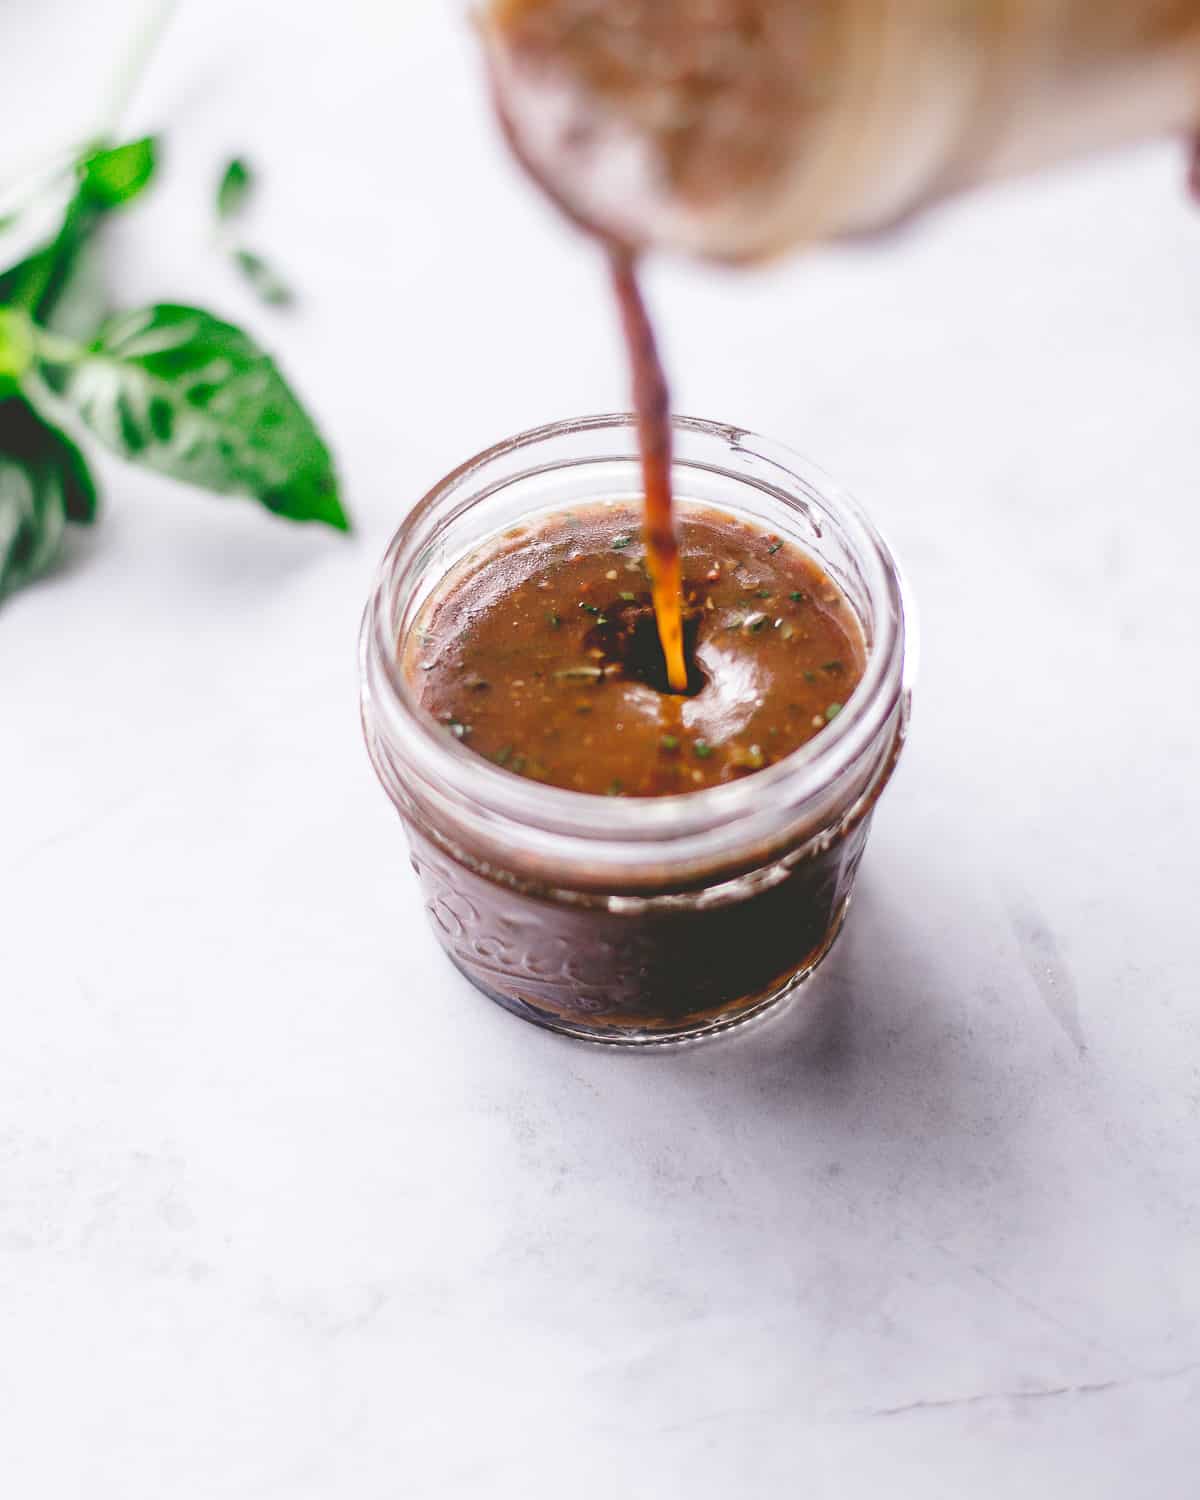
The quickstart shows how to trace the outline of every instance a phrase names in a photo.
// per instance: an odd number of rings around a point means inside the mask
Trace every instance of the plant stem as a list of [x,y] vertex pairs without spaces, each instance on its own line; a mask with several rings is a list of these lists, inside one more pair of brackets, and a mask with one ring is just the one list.
[[110,137],[116,134],[122,117],[134,96],[156,49],[177,6],[177,0],[155,0],[152,14],[135,38],[134,43],[117,69],[107,107],[103,112],[102,135]]
[[155,51],[178,4],[178,0],[154,0],[153,14],[135,36],[133,44],[117,66],[107,100],[97,119],[98,128],[90,138],[68,148],[59,147],[49,156],[39,155],[29,159],[3,186],[6,194],[12,183],[28,185],[25,199],[30,199],[44,188],[46,182],[57,171],[71,172],[79,158],[116,133],[120,120],[135,94]]
[[30,328],[38,356],[44,362],[55,365],[61,365],[74,363],[81,359],[85,351],[83,346],[77,342],[50,332],[40,326],[31,324]]

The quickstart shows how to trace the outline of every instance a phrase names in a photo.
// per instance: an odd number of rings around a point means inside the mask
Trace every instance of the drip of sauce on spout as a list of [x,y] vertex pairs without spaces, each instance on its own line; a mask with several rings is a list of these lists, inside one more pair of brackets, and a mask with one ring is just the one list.
[[675,693],[687,692],[689,684],[684,648],[680,554],[672,504],[671,473],[672,437],[668,388],[654,335],[638,283],[633,254],[624,247],[610,248],[611,274],[632,371],[633,393],[643,474],[644,498],[644,540],[651,579],[653,605],[670,687]]

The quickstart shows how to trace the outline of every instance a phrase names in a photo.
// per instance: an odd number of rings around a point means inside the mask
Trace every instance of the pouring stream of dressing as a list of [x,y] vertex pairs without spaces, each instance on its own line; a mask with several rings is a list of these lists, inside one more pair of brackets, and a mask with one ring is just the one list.
[[671,431],[669,391],[654,335],[638,283],[634,255],[625,248],[614,246],[609,251],[612,278],[632,371],[634,401],[643,474],[644,502],[644,537],[656,622],[666,664],[668,681],[673,692],[687,692],[689,682],[684,650],[680,553],[673,511],[671,481]]

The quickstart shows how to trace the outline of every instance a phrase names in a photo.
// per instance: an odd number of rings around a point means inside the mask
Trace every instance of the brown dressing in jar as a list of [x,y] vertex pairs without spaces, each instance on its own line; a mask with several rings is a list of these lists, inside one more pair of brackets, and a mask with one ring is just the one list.
[[682,575],[681,639],[687,642],[688,675],[685,694],[669,693],[665,659],[655,628],[648,546],[639,511],[629,504],[591,504],[520,527],[452,573],[429,599],[408,639],[405,668],[424,708],[464,745],[515,774],[579,792],[654,797],[698,790],[759,770],[802,746],[837,715],[863,675],[866,653],[861,628],[844,594],[798,545],[727,514],[689,504],[683,511],[678,561]]

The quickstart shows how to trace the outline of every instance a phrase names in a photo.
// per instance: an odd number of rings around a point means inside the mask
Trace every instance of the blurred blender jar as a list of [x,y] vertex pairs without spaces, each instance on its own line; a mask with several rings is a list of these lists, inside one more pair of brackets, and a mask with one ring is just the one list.
[[634,247],[657,247],[727,261],[759,260],[804,243],[885,229],[956,191],[1141,138],[1194,128],[1200,120],[1200,0],[484,0],[475,6],[498,109],[513,146],[531,173],[569,214],[596,232]]

